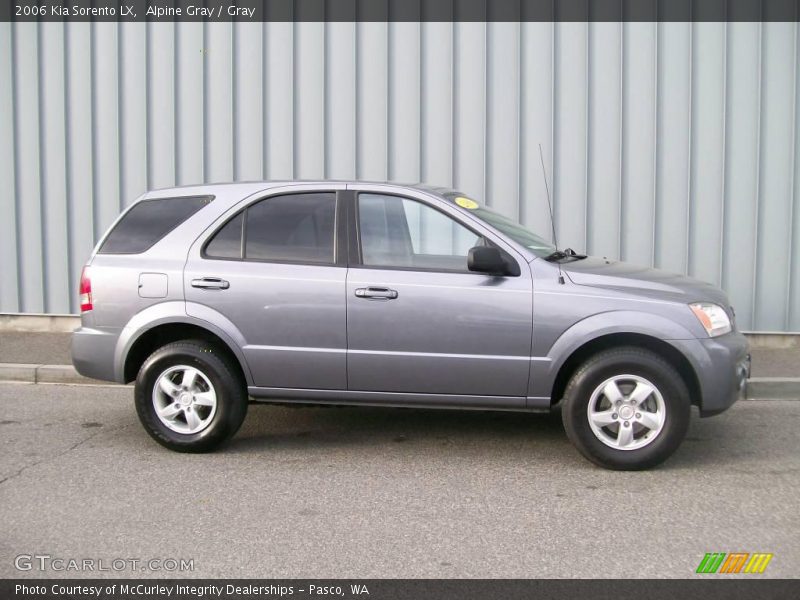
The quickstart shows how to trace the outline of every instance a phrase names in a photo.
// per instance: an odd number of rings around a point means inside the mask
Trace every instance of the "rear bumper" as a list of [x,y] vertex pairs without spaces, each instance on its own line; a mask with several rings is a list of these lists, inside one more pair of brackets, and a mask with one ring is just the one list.
[[733,332],[714,338],[674,342],[684,353],[693,364],[698,380],[701,396],[698,400],[701,417],[713,416],[726,410],[738,400],[746,397],[748,379],[750,375],[750,358],[748,342],[744,335],[738,332]]
[[119,334],[118,330],[109,331],[109,330],[81,327],[73,332],[71,342],[72,363],[78,373],[86,377],[108,381],[115,381],[114,357]]

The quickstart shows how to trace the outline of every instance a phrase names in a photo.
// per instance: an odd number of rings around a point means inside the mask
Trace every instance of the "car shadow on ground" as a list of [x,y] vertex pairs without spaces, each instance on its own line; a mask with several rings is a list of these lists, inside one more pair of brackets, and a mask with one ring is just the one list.
[[[572,448],[563,429],[560,413],[534,413],[357,407],[290,407],[262,404],[252,404],[243,428],[223,451],[231,454],[270,451],[291,451],[303,449],[348,450],[386,449],[388,445],[429,448],[441,454],[497,456],[556,457],[566,465],[595,468]],[[758,425],[748,413],[756,408],[751,402],[711,419],[700,419],[695,409],[687,435],[679,450],[659,469],[676,470],[730,466],[744,473],[758,470],[741,464],[749,458],[764,454],[766,445],[770,456],[777,460],[793,452],[791,445],[757,435]]]
[[373,446],[388,443],[424,442],[446,439],[455,443],[472,444],[488,440],[498,443],[516,444],[521,441],[536,440],[541,443],[568,443],[558,414],[452,410],[357,407],[290,407],[252,404],[241,431],[228,447],[228,451],[250,451],[260,448],[293,448],[310,445],[337,446]]

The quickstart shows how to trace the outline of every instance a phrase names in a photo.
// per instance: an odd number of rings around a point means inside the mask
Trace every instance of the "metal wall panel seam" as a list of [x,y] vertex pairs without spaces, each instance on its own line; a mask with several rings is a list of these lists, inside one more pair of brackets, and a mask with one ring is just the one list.
[[688,117],[689,133],[687,159],[687,186],[686,209],[686,242],[684,260],[684,274],[688,272],[691,261],[691,247],[692,207],[692,162],[694,138],[693,117],[694,119],[693,102],[694,89],[693,82],[694,58],[694,41],[695,27],[693,22],[690,24],[688,62],[688,71],[687,75],[688,79]]
[[485,109],[485,132],[486,140],[484,150],[484,196],[483,201],[490,206],[494,205],[494,195],[490,194],[493,178],[490,166],[490,150],[489,145],[491,142],[491,112],[493,104],[493,99],[492,86],[490,85],[492,49],[491,48],[492,30],[490,22],[486,26],[484,63],[486,72],[485,79],[486,85],[484,111]]
[[518,92],[517,121],[520,134],[517,139],[518,173],[518,179],[517,183],[518,193],[518,199],[517,203],[518,211],[517,217],[519,222],[524,224],[526,220],[525,202],[523,197],[525,172],[527,164],[527,155],[525,151],[525,145],[523,142],[523,136],[527,131],[524,106],[525,108],[527,96],[525,92],[524,77],[526,63],[525,42],[525,38],[523,24],[519,22],[518,45],[519,58],[518,63]]
[[590,178],[590,147],[591,117],[590,113],[591,75],[592,70],[591,53],[591,32],[590,23],[587,19],[586,26],[586,50],[585,54],[586,72],[585,91],[586,89],[584,108],[585,117],[584,144],[584,195],[583,199],[584,209],[584,238],[583,251],[588,253],[590,222],[589,208],[591,183]]
[[[624,168],[625,152],[625,23],[621,21],[619,32],[619,57],[620,62],[619,73],[619,159],[619,194],[617,210],[618,216],[617,259],[623,260],[623,250],[624,252],[623,237],[624,226],[623,219],[624,195],[624,180],[625,172]],[[622,8],[624,18],[624,4]]]
[[453,69],[451,77],[452,87],[452,123],[451,132],[452,138],[451,142],[452,152],[451,158],[452,188],[458,189],[460,182],[460,171],[458,167],[459,146],[456,133],[458,125],[457,122],[457,117],[460,113],[460,101],[458,70],[456,67],[460,60],[460,54],[458,50],[460,38],[460,29],[458,23],[454,23],[452,34],[452,59]]
[[64,135],[65,181],[64,198],[66,203],[65,212],[66,241],[67,245],[66,249],[67,263],[69,272],[68,279],[70,285],[68,301],[69,311],[74,312],[77,307],[77,288],[76,281],[77,275],[72,267],[75,259],[73,248],[74,240],[73,228],[74,224],[72,188],[71,175],[72,169],[70,147],[71,130],[70,91],[70,71],[68,67],[69,37],[70,26],[63,24],[64,33],[62,41],[62,54],[64,74]]
[[50,280],[49,276],[50,270],[48,251],[47,218],[44,200],[47,196],[48,188],[46,180],[46,163],[45,142],[43,96],[43,85],[42,42],[41,44],[43,23],[38,21],[35,25],[37,36],[37,94],[38,142],[39,148],[37,157],[38,161],[39,195],[38,201],[40,206],[40,226],[42,267],[42,299],[43,313],[51,310],[49,295]]
[[488,45],[489,41],[489,30],[488,23],[484,21],[484,25],[483,54],[484,58],[483,63],[483,78],[484,82],[483,91],[483,122],[482,126],[483,142],[483,175],[482,179],[483,187],[483,196],[480,200],[488,204],[488,162],[487,149],[489,138],[488,134],[489,114],[489,93],[488,89],[489,49]]
[[238,130],[239,120],[239,112],[237,109],[237,101],[238,97],[237,90],[239,73],[238,72],[237,41],[237,22],[231,22],[230,49],[231,91],[231,104],[230,118],[231,124],[230,128],[231,134],[231,159],[232,177],[235,181],[240,179],[240,169],[236,138]]
[[[555,125],[556,97],[555,93],[556,87],[556,59],[555,55],[556,49],[556,24],[554,21],[551,28],[550,77],[551,90],[550,99],[550,156],[549,173],[544,174],[545,179],[549,179],[550,186],[547,198],[552,222],[547,235],[553,238],[552,241],[555,246],[555,227],[554,214],[552,204],[554,200],[555,179],[554,175],[555,171],[555,163],[556,157],[555,150],[556,130]],[[555,14],[555,0],[553,0],[553,14]]]
[[[181,94],[181,87],[177,80],[177,72],[175,79],[175,90],[173,96],[173,110],[175,117],[173,124],[175,143],[175,153],[176,157],[175,162],[174,177],[176,185],[183,181],[182,164],[178,157],[182,150],[182,140],[181,133],[182,129],[180,124],[181,120],[178,118],[180,102],[182,101]],[[178,23],[173,23],[173,64],[176,65],[176,69],[180,67],[179,58],[180,44],[181,38],[180,34],[181,28]]]
[[[323,120],[322,143],[323,150],[322,155],[322,172],[321,176],[325,179],[329,178],[329,146],[330,130],[328,108],[330,101],[330,95],[329,91],[330,79],[328,71],[329,67],[328,57],[329,53],[328,47],[329,43],[329,24],[327,20],[323,24],[322,37],[323,35],[323,57],[322,74],[323,80],[322,84],[323,102],[322,118]],[[323,2],[323,13],[326,13],[327,4]]]
[[[652,159],[653,177],[652,182],[653,186],[651,236],[650,244],[651,248],[650,266],[654,266],[656,261],[656,232],[657,228],[656,221],[658,213],[658,162],[659,122],[659,22],[653,24],[654,37],[653,50],[654,55],[653,60],[653,83],[654,87],[653,108],[653,155]],[[656,4],[658,0],[654,0]]]
[[759,26],[758,77],[759,87],[757,117],[756,178],[756,187],[754,217],[754,239],[752,289],[750,328],[757,328],[756,317],[756,310],[757,292],[759,280],[758,271],[759,237],[759,226],[761,214],[761,165],[762,155],[761,148],[762,126],[763,84],[763,21]]
[[297,49],[298,37],[297,33],[298,23],[292,20],[292,43],[291,47],[292,57],[292,101],[291,105],[292,115],[292,148],[291,152],[292,160],[292,179],[297,179],[298,149],[297,92],[297,84],[298,80],[297,67],[297,59],[298,53]]
[[794,27],[794,52],[792,73],[794,78],[793,87],[792,139],[791,144],[792,154],[791,163],[792,169],[791,174],[789,216],[788,220],[790,233],[788,241],[789,245],[787,257],[787,289],[784,319],[784,330],[788,331],[791,327],[791,311],[792,303],[794,243],[797,232],[794,227],[795,205],[797,201],[796,189],[797,163],[797,109],[798,87],[797,75],[798,63],[798,23]]
[[[354,132],[353,173],[356,179],[360,174],[360,162],[359,158],[360,146],[360,124],[359,120],[360,104],[360,96],[359,92],[360,78],[358,66],[359,48],[360,39],[359,32],[359,24],[355,22],[353,30],[354,41],[353,46],[353,61],[354,83],[355,92],[354,97],[355,110],[354,121]],[[420,45],[421,43],[421,35],[420,37]],[[420,87],[420,95],[421,93],[421,85]]]
[[387,56],[386,69],[387,74],[386,81],[386,118],[385,122],[386,128],[386,170],[387,180],[392,180],[395,175],[395,171],[393,167],[392,154],[393,141],[395,137],[395,133],[393,125],[393,116],[395,108],[393,100],[394,88],[392,84],[391,51],[395,36],[395,23],[391,21],[387,23],[386,46],[386,58]]
[[[450,163],[450,181],[448,185],[454,188],[456,184],[455,176],[456,168],[457,142],[456,144],[456,98],[457,94],[456,77],[456,24],[451,22],[450,67],[450,87],[451,91],[450,98],[450,146],[451,150]],[[453,227],[453,250],[456,251],[456,237],[455,239],[456,226],[454,222]]]
[[95,55],[97,42],[96,37],[96,23],[93,21],[89,23],[89,39],[90,74],[89,89],[91,112],[91,134],[92,190],[91,204],[93,217],[93,227],[94,239],[98,239],[101,236],[99,220],[98,194],[99,184],[99,174],[96,168],[97,162],[97,154],[98,142],[97,138],[98,132],[96,114],[97,116],[97,77],[96,70],[97,68]]
[[[550,196],[549,200],[550,206],[551,228],[554,245],[556,244],[557,236],[557,181],[556,174],[557,170],[556,166],[558,158],[557,148],[558,140],[558,121],[557,117],[558,111],[558,76],[556,67],[558,64],[558,25],[555,21],[553,24],[552,47],[551,57],[552,61],[552,109],[551,113],[552,123],[552,136],[551,151],[552,155]],[[555,0],[554,0],[553,9],[555,15]]]
[[261,35],[261,88],[262,95],[261,100],[262,128],[261,150],[262,154],[261,159],[261,179],[267,179],[268,175],[269,128],[267,94],[269,90],[267,82],[268,60],[267,27],[266,21],[260,25]]
[[[385,172],[387,180],[391,179],[390,173],[392,172],[391,157],[392,137],[393,133],[391,125],[392,96],[391,91],[392,67],[390,54],[391,50],[390,42],[393,28],[391,23],[386,23],[386,69],[385,92],[386,96],[384,120],[385,134]],[[387,13],[389,9],[389,0],[387,0]]]
[[524,66],[525,62],[524,43],[524,30],[521,22],[517,23],[518,31],[518,62],[517,77],[518,81],[517,116],[518,135],[517,136],[517,218],[520,223],[525,223],[524,206],[524,199],[522,198],[523,186],[523,174],[526,164],[524,158],[525,158],[524,145],[522,140],[523,134],[526,130],[523,110],[525,94],[524,77]]
[[229,41],[228,67],[231,72],[231,78],[229,102],[229,110],[222,113],[227,115],[228,127],[228,139],[230,143],[230,162],[229,166],[230,179],[236,179],[236,112],[236,69],[236,33],[235,22],[225,23],[230,30]]
[[150,167],[152,154],[151,149],[152,140],[151,129],[151,118],[152,110],[151,89],[152,85],[151,78],[151,69],[152,51],[151,47],[152,29],[152,22],[145,22],[145,103],[146,107],[145,140],[146,155],[145,158],[146,182],[148,190],[152,188],[152,172]]
[[[419,27],[418,45],[417,91],[419,106],[419,135],[417,141],[417,168],[418,176],[420,181],[425,181],[427,156],[424,131],[427,117],[427,107],[424,101],[425,96],[426,62],[427,47],[425,30],[427,22],[420,22]],[[420,228],[422,228],[422,222],[420,222]]]
[[[117,113],[118,143],[118,153],[117,160],[118,176],[117,180],[118,194],[119,195],[117,204],[118,211],[121,212],[124,207],[125,187],[125,144],[121,141],[124,136],[124,116],[126,112],[126,98],[118,79],[118,109]],[[117,56],[116,65],[118,77],[123,73],[122,58],[124,45],[123,44],[123,28],[119,26],[116,38],[117,46]]]
[[726,199],[727,145],[727,126],[728,82],[728,37],[729,23],[725,22],[724,30],[723,53],[722,93],[721,136],[721,196],[719,222],[720,233],[719,248],[719,277],[718,282],[722,283],[725,271],[725,262],[724,253],[726,232],[725,229],[725,223],[727,203]]
[[13,33],[15,24],[11,22],[0,23],[0,30],[4,35],[0,37],[4,52],[0,53],[3,71],[2,90],[3,111],[0,116],[3,121],[2,126],[3,137],[0,141],[4,152],[2,166],[8,192],[3,198],[2,206],[5,218],[4,223],[8,229],[2,237],[3,243],[3,255],[14,265],[0,272],[0,301],[13,311],[20,311],[19,300],[19,291],[20,287],[19,276],[17,209],[16,155],[15,96],[14,84],[15,57]]

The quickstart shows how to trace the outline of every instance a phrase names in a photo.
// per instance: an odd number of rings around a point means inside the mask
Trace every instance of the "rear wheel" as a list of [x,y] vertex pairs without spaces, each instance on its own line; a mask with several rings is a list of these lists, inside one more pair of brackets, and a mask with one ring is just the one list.
[[590,358],[575,372],[566,389],[562,413],[562,418],[567,435],[576,448],[588,459],[605,468],[621,470],[637,470],[652,467],[666,460],[677,448],[685,436],[690,417],[690,396],[687,388],[677,371],[659,355],[645,349],[626,347],[602,352]]
[[247,411],[248,399],[245,385],[228,355],[210,344],[199,340],[187,340],[169,344],[157,349],[145,362],[138,373],[135,389],[135,403],[139,418],[149,435],[165,447],[182,452],[204,452],[212,450],[233,436],[242,424]]

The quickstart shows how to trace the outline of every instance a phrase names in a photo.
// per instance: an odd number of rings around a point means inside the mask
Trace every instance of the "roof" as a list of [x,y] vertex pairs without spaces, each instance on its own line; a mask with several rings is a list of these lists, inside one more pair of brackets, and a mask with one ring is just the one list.
[[209,183],[197,184],[160,188],[148,191],[142,198],[155,198],[162,197],[178,192],[182,195],[193,194],[205,194],[212,190],[220,194],[234,193],[239,195],[253,193],[259,191],[282,186],[302,184],[320,185],[329,184],[368,184],[394,186],[400,188],[412,188],[439,194],[455,191],[451,187],[437,186],[421,183],[406,183],[383,181],[319,179],[317,180],[274,180],[252,181]]

